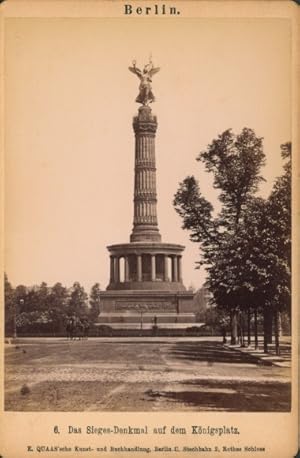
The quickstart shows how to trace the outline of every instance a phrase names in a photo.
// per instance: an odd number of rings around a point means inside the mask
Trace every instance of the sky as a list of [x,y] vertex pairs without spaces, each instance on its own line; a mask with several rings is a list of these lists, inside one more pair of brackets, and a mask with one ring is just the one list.
[[156,154],[159,227],[163,242],[184,244],[186,248],[183,257],[183,278],[186,286],[200,287],[205,279],[205,272],[194,269],[199,256],[199,246],[189,241],[189,234],[180,227],[182,223],[171,203],[181,181],[188,175],[195,175],[205,196],[218,208],[217,193],[212,188],[212,178],[196,160],[197,155],[219,134],[230,127],[238,134],[244,126],[251,128],[262,138],[267,161],[262,173],[266,179],[259,192],[266,197],[270,191],[274,178],[283,173],[279,145],[291,139],[291,58],[289,21],[282,19],[209,19],[180,18],[160,19],[109,18],[6,18],[5,41],[5,269],[12,284],[36,285],[45,280],[50,286],[59,281],[69,287],[77,280],[88,290],[97,281],[105,290],[109,276],[109,258],[106,246],[116,243],[127,243],[132,229],[133,214],[134,142],[132,119],[137,112],[138,78],[127,70],[134,59],[140,67],[147,63],[151,52],[154,64],[162,69],[153,77],[153,91],[157,100],[151,107],[157,117]]

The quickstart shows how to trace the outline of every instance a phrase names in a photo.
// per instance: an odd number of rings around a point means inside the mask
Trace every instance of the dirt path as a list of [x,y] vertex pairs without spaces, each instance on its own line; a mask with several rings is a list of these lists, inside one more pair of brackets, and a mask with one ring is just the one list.
[[[254,410],[258,409],[275,410],[288,410],[290,395],[290,372],[288,368],[271,366],[263,363],[256,357],[225,348],[218,342],[197,339],[193,341],[152,342],[136,344],[125,342],[100,342],[95,341],[69,342],[39,342],[21,345],[18,349],[11,347],[7,349],[5,369],[6,410],[49,410],[76,411],[81,410],[112,411],[137,410],[141,411],[186,410]],[[30,393],[27,397],[20,394],[20,389],[23,384],[30,386]]]

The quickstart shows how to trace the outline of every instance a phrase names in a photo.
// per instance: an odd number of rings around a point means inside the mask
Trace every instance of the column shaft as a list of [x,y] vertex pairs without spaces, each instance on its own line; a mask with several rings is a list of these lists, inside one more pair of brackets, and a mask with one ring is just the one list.
[[125,256],[124,261],[124,278],[125,282],[128,282],[129,280],[129,260],[128,256]]
[[110,283],[113,283],[114,281],[114,257],[112,256],[110,256]]
[[180,256],[178,256],[178,281],[182,283],[183,279],[182,278],[182,257]]
[[177,258],[176,256],[172,256],[172,280],[173,282],[177,282],[178,280],[177,262]]
[[142,281],[142,257],[141,255],[137,255],[137,281]]
[[155,255],[151,255],[151,281],[155,281],[156,279],[156,257]]
[[119,268],[119,257],[115,256],[117,257],[114,257],[114,279],[115,283],[118,283],[120,281]]
[[147,106],[143,106],[139,108],[138,115],[133,118],[133,126],[136,140],[135,145],[135,174],[136,176],[134,194],[134,213],[133,230],[130,239],[131,242],[149,240],[160,242],[161,238],[158,228],[156,207],[157,203],[156,190],[155,150],[155,135],[157,127],[157,122],[156,118],[152,113],[151,108]]
[[164,281],[169,281],[168,270],[168,256],[166,255],[164,255]]

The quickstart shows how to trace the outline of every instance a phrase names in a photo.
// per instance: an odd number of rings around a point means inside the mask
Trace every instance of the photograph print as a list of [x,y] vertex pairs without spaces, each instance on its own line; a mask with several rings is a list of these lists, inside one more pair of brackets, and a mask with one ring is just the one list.
[[291,341],[292,337],[291,276],[291,163],[292,151],[291,110],[291,21],[278,18],[91,18],[6,18],[5,35],[5,300],[5,410],[13,412],[291,412]]

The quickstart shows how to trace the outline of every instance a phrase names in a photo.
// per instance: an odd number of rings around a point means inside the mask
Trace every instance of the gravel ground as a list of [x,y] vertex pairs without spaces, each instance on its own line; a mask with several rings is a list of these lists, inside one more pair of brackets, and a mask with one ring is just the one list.
[[[5,362],[5,409],[17,411],[82,411],[86,410],[103,411],[173,411],[187,410],[208,411],[216,410],[231,411],[288,411],[290,407],[290,369],[271,365],[252,355],[235,351],[224,347],[219,340],[198,338],[193,340],[139,341],[103,341],[99,340],[77,341],[22,340],[16,345],[7,346]],[[30,393],[23,395],[19,392],[24,383],[29,387]]]

